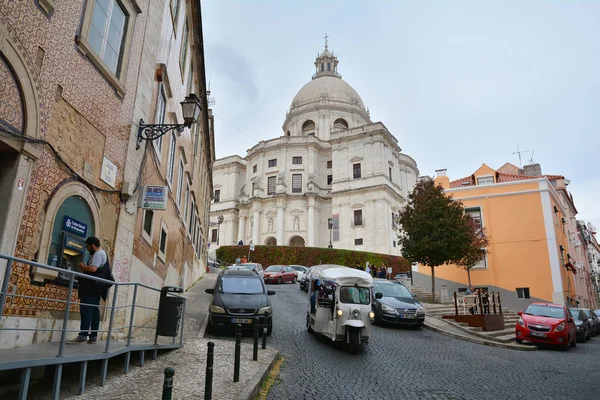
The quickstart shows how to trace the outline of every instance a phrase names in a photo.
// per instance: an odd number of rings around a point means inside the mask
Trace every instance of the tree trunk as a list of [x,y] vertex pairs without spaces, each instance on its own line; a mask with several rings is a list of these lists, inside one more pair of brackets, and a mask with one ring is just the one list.
[[470,269],[471,268],[467,269],[468,277],[468,287],[470,288],[472,285],[471,284]]
[[436,296],[435,293],[435,267],[432,266],[431,269],[431,279],[432,297],[432,303],[435,303]]

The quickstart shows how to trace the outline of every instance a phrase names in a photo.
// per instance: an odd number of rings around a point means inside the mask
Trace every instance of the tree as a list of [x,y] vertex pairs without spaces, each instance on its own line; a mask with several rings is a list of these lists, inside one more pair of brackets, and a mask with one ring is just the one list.
[[470,273],[472,268],[485,258],[486,252],[486,248],[488,247],[489,243],[485,230],[475,224],[473,220],[469,215],[465,215],[468,224],[471,230],[471,236],[467,250],[464,256],[457,264],[457,266],[466,270],[468,275],[468,284],[471,288],[471,280]]
[[435,299],[435,267],[450,264],[456,264],[464,258],[472,241],[473,231],[465,215],[463,206],[460,201],[455,201],[445,195],[441,186],[437,186],[432,180],[426,179],[418,182],[409,197],[408,204],[400,216],[400,223],[403,229],[399,239],[402,248],[403,256],[407,258],[412,262],[418,262],[431,268],[431,284],[432,298]]

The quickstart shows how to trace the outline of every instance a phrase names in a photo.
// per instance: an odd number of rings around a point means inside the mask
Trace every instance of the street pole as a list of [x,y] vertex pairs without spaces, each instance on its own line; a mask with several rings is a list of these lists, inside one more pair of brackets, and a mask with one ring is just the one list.
[[333,219],[331,218],[330,217],[328,221],[328,225],[330,232],[330,242],[328,247],[331,248],[333,248],[332,243],[332,237]]

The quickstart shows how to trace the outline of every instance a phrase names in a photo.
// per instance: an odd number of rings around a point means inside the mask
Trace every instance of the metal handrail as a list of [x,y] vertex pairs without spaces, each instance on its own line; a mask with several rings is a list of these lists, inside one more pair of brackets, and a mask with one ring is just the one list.
[[[92,305],[92,304],[72,300],[75,278],[78,277],[113,285],[112,300],[104,305],[93,305],[101,309],[110,309],[108,329],[88,330],[94,332],[107,334],[106,339],[105,354],[110,351],[111,338],[114,332],[121,331],[127,331],[127,348],[131,345],[133,329],[157,329],[157,326],[135,325],[135,312],[136,308],[158,312],[159,308],[144,306],[136,304],[138,300],[138,289],[143,288],[160,293],[163,299],[162,290],[137,282],[117,282],[82,273],[48,265],[3,254],[0,254],[0,259],[7,260],[0,289],[0,322],[3,317],[4,308],[8,297],[28,299],[47,302],[64,304],[63,325],[61,329],[41,328],[0,328],[0,332],[5,331],[20,331],[61,332],[57,357],[63,357],[67,334],[81,331],[77,329],[67,329],[72,305]],[[68,291],[66,300],[32,296],[16,293],[9,293],[9,286],[14,262],[52,271],[58,272],[68,277]],[[125,305],[116,305],[119,292],[118,288],[122,286],[133,286],[134,291],[131,303],[127,301]],[[116,311],[131,308],[128,324],[117,327],[113,326]],[[182,320],[177,334],[180,338],[180,345],[183,345],[183,330],[184,324]],[[185,313],[186,297],[169,292],[168,297],[177,297],[183,299]],[[41,309],[33,304],[32,309]],[[155,345],[158,336],[155,332]],[[173,338],[173,345],[176,339]]]

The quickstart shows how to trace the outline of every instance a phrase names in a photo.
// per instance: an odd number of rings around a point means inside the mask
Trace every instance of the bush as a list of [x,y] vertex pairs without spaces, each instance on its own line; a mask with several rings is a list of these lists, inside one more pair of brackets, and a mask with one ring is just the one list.
[[[308,267],[321,264],[336,264],[350,267],[354,267],[357,262],[364,268],[368,260],[370,265],[392,267],[392,277],[399,273],[411,271],[410,263],[402,257],[376,253],[339,249],[308,247],[274,246],[255,246],[255,251],[250,252],[250,262],[260,263],[265,268],[271,265],[303,265]],[[248,257],[249,246],[221,246],[217,251],[217,259],[229,263],[235,263],[235,259],[244,256]]]

